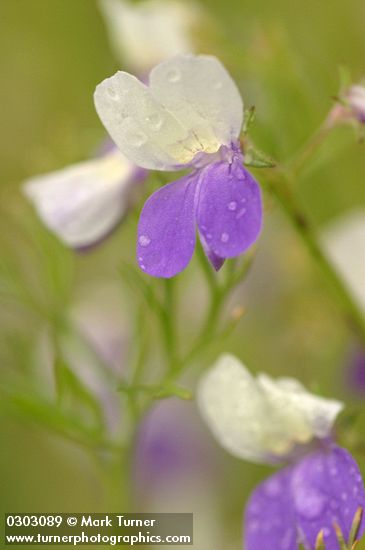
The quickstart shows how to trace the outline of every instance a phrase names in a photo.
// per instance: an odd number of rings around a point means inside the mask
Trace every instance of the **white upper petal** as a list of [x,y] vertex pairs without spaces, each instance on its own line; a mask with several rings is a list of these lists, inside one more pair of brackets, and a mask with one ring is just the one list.
[[25,182],[23,189],[25,194],[33,203],[40,217],[47,227],[52,231],[67,245],[73,247],[83,247],[94,243],[104,236],[114,227],[126,210],[128,203],[128,195],[135,168],[119,151],[114,150],[103,157],[76,164],[58,171],[32,178]]
[[100,118],[113,139],[123,153],[140,166],[151,169],[173,170],[190,163],[198,153],[214,153],[223,145],[229,145],[238,138],[242,124],[243,108],[242,100],[236,85],[220,62],[215,57],[203,56],[181,55],[159,64],[151,71],[149,88],[126,72],[119,72],[98,85],[95,92],[95,105]]
[[120,61],[141,76],[145,74],[156,64],[178,54],[191,52],[195,50],[192,38],[192,29],[200,15],[199,8],[188,1],[160,0],[151,0],[135,4],[122,0],[99,0],[99,7],[105,20],[110,40],[116,56]]
[[245,367],[233,356],[223,355],[202,379],[199,385],[197,394],[198,404],[203,417],[217,439],[224,448],[236,456],[256,462],[273,462],[288,455],[297,444],[306,443],[316,437],[321,438],[329,435],[336,417],[344,405],[339,402],[318,397],[307,392],[297,381],[290,379],[281,379],[275,381],[265,375],[260,375],[257,379],[253,378]]
[[349,214],[336,221],[323,230],[321,236],[322,243],[329,257],[344,280],[350,291],[358,302],[365,314],[365,211],[357,211]]

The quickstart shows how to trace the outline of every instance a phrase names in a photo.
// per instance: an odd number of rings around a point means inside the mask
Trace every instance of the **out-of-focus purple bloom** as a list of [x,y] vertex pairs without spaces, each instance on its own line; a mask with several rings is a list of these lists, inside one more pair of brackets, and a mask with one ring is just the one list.
[[345,95],[345,100],[347,103],[353,114],[357,119],[360,123],[365,123],[365,86],[361,85],[352,85],[347,91]]
[[[223,356],[203,378],[198,389],[198,401],[203,417],[220,443],[236,456],[256,462],[288,462],[292,464],[278,472],[259,485],[249,499],[245,515],[245,550],[259,550],[266,548],[273,550],[294,550],[300,542],[308,549],[313,550],[318,533],[323,532],[326,550],[339,550],[333,523],[337,523],[344,535],[348,537],[356,510],[360,507],[365,508],[365,494],[362,478],[357,464],[347,451],[338,447],[332,442],[331,433],[334,422],[342,407],[340,402],[329,400],[313,395],[306,391],[300,383],[292,379],[279,379],[275,381],[265,375],[259,375],[255,380],[237,359],[231,356]],[[359,534],[363,533],[365,525],[363,520]]]
[[345,381],[348,388],[352,393],[360,396],[364,396],[365,392],[365,351],[362,347],[352,351],[350,355],[347,359],[345,369]]
[[183,270],[191,259],[195,246],[196,226],[207,256],[217,270],[226,258],[235,257],[247,250],[258,238],[262,222],[262,206],[259,186],[244,166],[239,141],[243,115],[242,99],[235,84],[221,63],[215,57],[182,55],[159,64],[150,73],[148,87],[128,73],[120,72],[102,82],[95,91],[95,105],[102,122],[122,152],[136,164],[145,168],[170,171],[192,167],[193,172],[155,192],[147,201],[141,213],[138,231],[137,257],[141,269],[154,276],[170,278]]
[[148,414],[141,424],[138,434],[134,466],[136,485],[138,492],[147,492],[151,489],[156,490],[161,489],[162,485],[167,485],[171,490],[171,484],[181,484],[181,480],[196,477],[201,479],[208,478],[214,469],[215,463],[213,459],[214,454],[211,443],[206,436],[204,428],[199,422],[195,411],[190,403],[175,398],[171,398],[157,403]]
[[26,196],[31,200],[44,224],[67,246],[78,249],[84,249],[96,244],[107,236],[121,220],[131,205],[135,191],[135,184],[144,179],[146,172],[135,166],[114,147],[99,157],[70,166],[58,171],[34,177],[25,182],[23,189]]
[[[307,548],[313,550],[319,531],[323,531],[326,550],[338,550],[339,546],[333,526],[334,522],[339,525],[346,540],[348,539],[352,522],[358,507],[365,508],[365,496],[362,478],[358,466],[348,451],[332,444],[325,448],[310,453],[295,464],[284,469],[273,475],[257,487],[251,496],[247,505],[245,515],[245,550],[260,550],[267,547],[273,550],[295,550],[300,542]],[[364,531],[365,525],[362,521],[359,537]]]
[[339,96],[339,101],[331,110],[329,114],[328,121],[329,124],[358,122],[361,124],[365,124],[365,84],[353,84],[345,89]]

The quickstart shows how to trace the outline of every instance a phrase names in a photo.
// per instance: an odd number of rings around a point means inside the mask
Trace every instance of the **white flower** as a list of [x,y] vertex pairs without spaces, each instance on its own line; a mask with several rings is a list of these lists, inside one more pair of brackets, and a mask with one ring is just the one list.
[[260,374],[255,379],[238,359],[230,355],[223,355],[203,377],[198,387],[197,400],[202,415],[214,435],[223,447],[237,457],[257,462],[274,463],[287,457],[297,444],[309,443],[315,438],[321,439],[329,436],[335,420],[344,405],[340,402],[319,397],[309,393],[296,379],[284,378],[273,380],[268,375]]
[[359,303],[365,313],[365,211],[356,211],[346,215],[335,221],[322,231],[321,239],[324,247],[329,257],[349,288],[354,297]]
[[97,86],[94,97],[96,109],[101,120],[112,138],[121,151],[137,165],[148,169],[167,170],[175,170],[196,160],[197,155],[216,153],[222,145],[230,147],[231,143],[237,141],[241,129],[243,116],[243,102],[235,83],[221,63],[215,57],[203,55],[179,55],[157,65],[150,73],[148,87],[133,75],[120,71]]
[[191,52],[195,50],[192,38],[192,28],[199,16],[198,8],[188,1],[170,0],[149,0],[136,5],[124,0],[99,0],[99,5],[107,26],[112,46],[116,56],[122,63],[126,63],[129,68],[141,75],[145,74],[152,67],[159,62],[177,54]]
[[68,246],[78,248],[93,244],[108,234],[114,227],[125,213],[129,203],[131,187],[134,181],[136,173],[136,167],[118,151],[114,149],[104,156],[76,164],[55,172],[34,177],[25,182],[23,189],[26,196],[31,200],[44,224],[59,237],[62,242]]

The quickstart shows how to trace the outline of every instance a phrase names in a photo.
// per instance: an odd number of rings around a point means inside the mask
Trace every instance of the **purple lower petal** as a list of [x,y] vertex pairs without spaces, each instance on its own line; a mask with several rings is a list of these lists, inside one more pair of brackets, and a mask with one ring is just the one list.
[[215,271],[219,271],[220,269],[223,265],[225,261],[225,259],[215,254],[213,250],[209,247],[202,235],[200,235],[200,240],[206,256],[212,265],[215,270]]
[[[293,470],[290,483],[298,529],[304,536],[307,543],[313,549],[318,532],[323,530],[326,550],[338,550],[338,544],[333,525],[333,521],[339,525],[346,540],[348,539],[352,522],[356,511],[359,506],[365,507],[365,496],[363,482],[358,466],[348,451],[333,445],[331,449],[314,452],[300,461]],[[364,530],[364,521],[362,525],[361,534]]]
[[290,483],[290,469],[285,469],[273,475],[268,479],[259,485],[250,498],[245,513],[245,535],[244,550],[261,550],[265,549],[276,550],[292,550],[297,548],[296,541],[297,537],[295,523],[295,518],[289,489]]
[[197,221],[200,232],[208,246],[216,255],[222,258],[235,257],[242,253],[254,243],[259,235],[262,223],[262,208],[260,188],[249,172],[242,165],[239,157],[231,164],[227,162],[218,162],[210,165],[201,170],[199,198],[197,209]]
[[[258,486],[249,500],[245,515],[245,550],[260,550],[268,548],[272,550],[295,550],[298,545],[297,541],[304,543],[305,547],[313,549],[319,532],[323,530],[326,550],[338,550],[339,548],[333,525],[333,521],[339,525],[346,539],[348,539],[352,522],[358,506],[365,508],[365,496],[363,482],[358,466],[347,450],[335,446],[312,453],[301,459],[296,465],[283,469]],[[363,521],[359,535],[363,533],[365,526]]]
[[168,278],[174,276],[185,268],[191,259],[195,245],[195,233],[194,198],[197,182],[195,176],[187,176],[167,185],[157,191],[146,201],[140,217],[138,229],[137,257],[140,268],[152,276]]

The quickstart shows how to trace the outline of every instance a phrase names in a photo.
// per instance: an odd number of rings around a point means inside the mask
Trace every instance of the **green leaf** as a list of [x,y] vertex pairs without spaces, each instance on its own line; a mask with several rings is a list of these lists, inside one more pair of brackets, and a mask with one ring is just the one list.
[[276,164],[274,160],[260,150],[256,149],[252,146],[249,146],[247,150],[244,153],[244,165],[246,166],[258,168],[270,168],[275,167]]
[[363,508],[359,507],[356,512],[352,523],[348,544],[349,544],[349,548],[353,548],[355,544],[356,543],[360,528],[363,515]]
[[324,535],[323,530],[321,530],[318,535],[316,539],[315,548],[315,550],[325,550]]
[[244,112],[242,131],[243,134],[247,134],[249,130],[249,129],[254,121],[255,117],[255,106],[251,106],[249,109],[245,109]]

